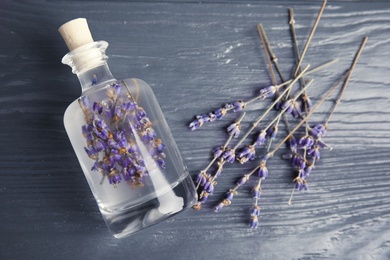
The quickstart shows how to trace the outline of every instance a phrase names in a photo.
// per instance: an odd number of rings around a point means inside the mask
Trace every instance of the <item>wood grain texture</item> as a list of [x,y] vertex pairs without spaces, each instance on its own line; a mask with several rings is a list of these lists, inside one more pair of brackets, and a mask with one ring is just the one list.
[[[166,221],[121,241],[111,237],[103,221],[63,128],[62,118],[65,108],[80,95],[79,83],[68,67],[59,62],[67,50],[56,29],[63,23],[77,17],[87,17],[95,40],[106,40],[111,44],[108,50],[110,68],[117,78],[138,77],[151,84],[189,169],[193,177],[208,163],[212,147],[223,143],[226,137],[222,130],[236,115],[191,133],[187,127],[194,115],[215,109],[225,102],[250,97],[262,86],[270,85],[270,77],[256,29],[258,23],[262,21],[284,74],[289,75],[293,69],[294,59],[288,24],[287,7],[294,7],[299,45],[302,49],[321,2],[285,2],[183,1],[135,2],[113,1],[27,1],[3,0],[0,4],[0,139],[3,147],[0,151],[0,259],[286,259],[390,259],[390,90],[390,64],[389,60],[390,4],[386,2],[329,2],[304,62],[315,66],[338,56],[342,60],[325,71],[315,74],[315,85],[309,92],[315,102],[336,81],[342,71],[348,68],[363,37],[367,35],[369,40],[339,107],[330,124],[331,130],[325,140],[335,148],[332,152],[324,152],[319,165],[310,177],[311,193],[296,195],[293,206],[287,206],[293,175],[291,167],[277,155],[268,163],[271,174],[264,185],[260,226],[255,230],[247,229],[251,185],[245,186],[230,207],[213,214],[212,208],[239,175],[250,169],[252,165],[228,165],[219,180],[215,193],[203,211],[188,210]],[[265,109],[267,102],[260,102],[248,108],[248,115],[244,121],[245,127]],[[328,100],[312,121],[323,121],[332,102]]]

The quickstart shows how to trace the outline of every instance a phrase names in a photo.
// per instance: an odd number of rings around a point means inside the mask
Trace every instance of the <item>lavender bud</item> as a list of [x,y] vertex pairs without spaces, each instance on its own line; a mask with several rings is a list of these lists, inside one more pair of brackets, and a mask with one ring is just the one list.
[[233,103],[234,108],[233,111],[236,112],[240,111],[244,109],[246,105],[245,102],[241,101],[243,100],[239,100]]
[[211,113],[208,114],[209,118],[209,122],[214,122],[217,118],[215,114]]
[[220,157],[223,153],[224,152],[224,148],[222,146],[220,147],[216,147],[214,150],[214,157],[216,158]]
[[204,172],[200,172],[197,177],[196,182],[196,183],[202,185],[200,186],[204,186],[207,181],[207,179]]
[[233,136],[234,138],[238,137],[241,131],[241,127],[240,123],[236,122],[237,123],[234,123],[228,126],[227,130],[228,134]]
[[277,125],[275,125],[267,129],[267,134],[268,138],[275,139],[276,136],[278,132],[278,128]]
[[205,192],[203,192],[200,200],[201,203],[205,203],[207,200],[209,196],[209,193]]
[[290,149],[294,154],[297,150],[297,141],[294,136],[291,135],[288,140],[288,144],[290,148]]
[[113,185],[120,183],[121,181],[121,177],[118,171],[117,170],[113,170],[113,172],[112,170],[108,176],[110,185],[111,184],[115,184]]
[[308,154],[312,156],[315,159],[319,160],[320,158],[320,153],[319,146],[316,145],[312,147],[308,152]]
[[261,186],[256,186],[253,190],[253,198],[256,199],[260,199],[261,194],[260,187]]
[[201,127],[203,124],[204,123],[199,121],[199,120],[195,120],[189,124],[189,129],[190,127],[192,131],[197,129]]
[[103,107],[101,103],[94,102],[93,105],[92,110],[93,108],[93,111],[99,114],[102,114],[103,110]]
[[224,206],[224,204],[225,203],[221,202],[215,207],[215,212],[217,212],[221,211],[221,210]]
[[266,131],[262,130],[256,140],[255,145],[257,147],[258,147],[265,143],[266,137],[266,133],[267,135]]
[[246,182],[249,178],[249,176],[247,175],[245,175],[237,181],[237,185],[241,186],[242,185],[246,183]]
[[223,156],[223,157],[227,162],[232,163],[234,162],[235,158],[235,151],[230,148],[227,148],[224,153]]
[[250,228],[254,228],[254,229],[258,227],[258,218],[257,216],[253,216],[251,217]]
[[260,214],[260,207],[258,205],[254,205],[251,211],[251,216],[259,216]]
[[261,166],[258,172],[258,176],[263,179],[265,179],[269,174],[269,172],[266,166],[264,165],[265,166]]
[[269,86],[267,87],[266,87],[260,90],[260,93],[259,98],[262,100],[268,97],[272,97],[275,93],[277,89],[275,86]]
[[217,119],[219,120],[223,118],[226,114],[227,112],[227,108],[220,108],[218,109],[217,109],[214,113]]

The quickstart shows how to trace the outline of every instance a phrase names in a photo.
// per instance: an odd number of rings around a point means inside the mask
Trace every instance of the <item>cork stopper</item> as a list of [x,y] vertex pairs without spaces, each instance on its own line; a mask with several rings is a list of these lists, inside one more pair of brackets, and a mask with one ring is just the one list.
[[94,42],[86,20],[85,18],[78,18],[73,20],[72,20],[62,25],[58,30],[65,42],[70,51],[72,51],[77,48],[86,44],[88,44]]

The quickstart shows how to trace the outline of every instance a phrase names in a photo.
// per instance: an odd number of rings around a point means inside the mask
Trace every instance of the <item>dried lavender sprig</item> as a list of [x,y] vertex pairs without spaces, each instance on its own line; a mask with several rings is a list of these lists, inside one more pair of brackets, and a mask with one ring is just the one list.
[[285,82],[285,80],[281,72],[280,67],[278,61],[278,59],[272,49],[266,33],[262,24],[263,23],[261,23],[257,25],[260,36],[262,33],[262,36],[264,39],[265,44],[271,57],[272,61],[273,62],[281,80],[283,81],[281,82]]
[[[229,137],[225,143],[220,149],[221,151],[222,152],[217,155],[216,153],[213,158],[210,162],[206,167],[206,168],[200,171],[200,177],[204,177],[207,178],[207,172],[208,170],[221,155],[225,150],[234,136],[234,134],[230,134]],[[240,124],[246,114],[246,112],[242,112],[244,113],[238,118],[240,119],[236,120],[234,124]],[[198,189],[201,184],[200,180],[197,185],[196,190]],[[214,181],[214,180],[215,179],[211,180]]]
[[[273,84],[276,85],[276,80],[270,58],[270,54],[272,58],[272,62],[273,62],[282,81],[283,82],[285,81],[281,73],[277,59],[274,53],[273,52],[264,29],[261,23],[257,25],[257,29],[264,48],[265,53],[267,60],[268,61],[271,73],[273,76]],[[290,132],[290,128],[287,116],[284,113],[283,118],[288,132]],[[279,124],[280,121],[280,117],[275,125],[276,129],[277,128]],[[279,97],[279,90],[277,90],[276,93],[276,97]],[[269,148],[272,143],[272,137],[269,142]]]
[[[299,62],[301,55],[300,55],[297,41],[295,27],[295,22],[293,8],[290,8],[289,11],[290,20],[289,22],[291,35],[292,37],[294,51],[297,62]],[[304,105],[304,109],[306,113],[309,109],[310,110],[311,105],[311,101],[309,97],[305,91],[302,97]],[[305,82],[304,77],[301,77],[300,82],[301,87],[303,88],[305,84]],[[299,73],[301,71],[301,67],[299,65],[298,69]],[[307,127],[307,122],[306,125]]]
[[233,195],[237,195],[238,194],[237,189],[247,182],[245,181],[249,180],[250,176],[257,171],[260,167],[261,166],[258,166],[253,169],[253,170],[246,174],[241,178],[237,181],[236,186],[228,191],[224,199],[221,200],[219,204],[215,207],[215,212],[219,212],[224,206],[226,206],[230,205],[233,197]]
[[[261,23],[257,25],[257,27],[258,33],[264,49],[264,53],[265,53],[271,75],[272,81],[275,86],[277,83],[277,82],[274,71],[272,65],[270,57],[268,52],[267,47],[265,43],[265,36],[262,32],[262,27]],[[279,96],[277,92],[277,97]],[[283,80],[282,80],[283,82],[285,81]]]
[[[289,11],[290,21],[289,21],[291,36],[292,36],[293,46],[294,51],[297,62],[299,62],[301,55],[300,55],[296,36],[295,27],[295,22],[293,8],[290,8]],[[303,95],[304,99],[303,97],[304,112],[307,113],[309,109],[310,111],[310,106],[311,102],[309,97],[306,92],[307,91],[304,91]],[[304,88],[305,84],[305,81],[303,77],[301,77],[300,82],[301,87]],[[308,134],[308,130],[309,128],[308,121],[306,121],[305,125],[306,137]],[[307,146],[304,146],[303,150],[304,149],[303,153],[304,157],[304,161],[306,161],[306,158]],[[297,67],[298,71],[299,73],[301,70],[301,66]]]
[[261,186],[262,178],[259,178],[257,186],[256,185],[252,191],[254,192],[255,203],[254,201],[253,206],[251,212],[251,218],[250,227],[253,228],[257,228],[258,226],[258,220],[260,213],[260,208],[258,204],[258,200],[260,199],[260,195],[262,192]]
[[[332,116],[335,110],[339,104],[342,96],[349,82],[351,76],[358,60],[367,42],[368,38],[369,37],[364,37],[364,38],[355,56],[346,78],[342,87],[335,101],[333,108],[332,108],[330,113],[325,121],[324,125],[324,129],[328,130],[328,125],[330,117]],[[293,196],[296,189],[300,189],[297,186],[299,187],[300,182],[302,182],[302,185],[307,185],[306,180],[302,180],[301,177],[301,173],[300,171],[298,177],[293,180],[297,182],[297,184],[293,189],[291,193],[290,198],[288,202],[289,205],[291,205]],[[315,159],[315,157],[311,165],[314,167]],[[342,80],[341,80],[336,84],[338,85],[340,84]]]
[[[231,104],[226,104],[225,106],[221,108],[216,110],[214,114],[213,112],[204,115],[204,116],[209,118],[206,120],[203,118],[203,115],[201,115],[196,116],[196,120],[190,123],[189,126],[191,130],[195,130],[201,127],[204,123],[209,121],[211,122],[224,117],[228,111],[233,110],[236,108]],[[314,73],[327,67],[339,61],[339,60],[340,59],[336,58],[320,65],[305,73],[301,76],[306,76],[310,74]],[[242,107],[240,111],[244,109],[247,105],[260,99],[263,99],[267,96],[260,95],[246,101],[239,100],[237,103],[240,103]],[[289,80],[276,86],[270,86],[266,88],[274,88],[278,90],[282,87],[288,85],[294,80],[292,79]]]
[[[258,200],[260,196],[261,188],[261,180],[268,176],[268,171],[265,165],[268,158],[268,154],[261,160],[260,164],[249,173],[244,175],[243,177],[239,179],[234,188],[229,190],[228,194],[225,199],[224,199],[215,207],[215,211],[218,212],[225,206],[231,205],[231,199],[234,195],[238,194],[237,190],[248,180],[253,173],[260,169],[259,176],[259,181],[257,186],[253,190],[255,194],[255,202],[251,214],[251,219],[250,228],[257,228],[258,224],[258,217],[260,212],[260,208],[258,205]],[[265,131],[275,123],[275,121],[280,120],[281,117],[285,112],[288,108],[288,106],[281,110],[277,116],[269,123],[267,127],[261,131]],[[314,80],[312,79],[305,87],[305,88],[300,91],[291,101],[295,101],[311,84]],[[213,182],[217,175],[215,175],[211,182]],[[267,152],[270,148],[269,145]]]
[[329,121],[335,110],[339,104],[342,96],[348,84],[353,71],[360,56],[367,42],[368,38],[366,35],[363,40],[355,56],[349,72],[345,81],[340,92],[337,97],[335,104],[324,124],[326,128],[327,128]]
[[305,71],[307,71],[310,66],[311,65],[307,65],[303,71],[293,80],[290,84],[281,94],[269,107],[253,124],[253,125],[244,135],[234,147],[232,150],[236,150],[249,135],[258,125],[261,121],[273,108],[282,98],[286,93],[286,92],[290,90],[297,80],[302,76]]
[[293,74],[294,76],[294,77],[299,73],[299,69],[306,53],[312,38],[315,32],[318,25],[323,12],[327,3],[327,0],[324,0],[324,1],[320,9],[314,24],[306,42],[297,65],[295,70]]

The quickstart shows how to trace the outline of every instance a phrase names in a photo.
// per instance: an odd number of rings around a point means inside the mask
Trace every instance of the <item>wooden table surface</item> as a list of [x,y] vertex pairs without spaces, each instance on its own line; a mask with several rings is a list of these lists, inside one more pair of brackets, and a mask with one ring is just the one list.
[[[78,80],[60,60],[68,51],[56,29],[62,24],[77,17],[87,18],[95,40],[107,40],[110,44],[108,51],[110,69],[118,79],[132,77],[142,78],[152,86],[192,176],[196,176],[211,158],[211,149],[223,143],[227,136],[223,129],[238,115],[232,114],[193,133],[186,127],[195,115],[214,110],[224,103],[252,97],[260,88],[271,84],[271,79],[256,27],[259,22],[263,23],[284,74],[289,76],[295,64],[288,22],[288,7],[294,7],[299,46],[301,50],[322,2],[306,1],[120,1],[2,0],[0,4],[0,140],[3,147],[0,152],[0,259],[390,259],[390,253],[390,28],[390,3],[385,1],[329,1],[304,62],[316,66],[333,58],[340,58],[340,62],[314,75],[315,85],[308,91],[314,102],[338,79],[342,71],[348,68],[364,36],[370,37],[341,103],[331,121],[326,141],[334,147],[333,151],[323,151],[321,160],[309,179],[311,189],[309,193],[297,193],[291,207],[286,204],[292,188],[293,169],[281,156],[281,150],[268,163],[270,174],[263,186],[261,221],[257,229],[248,229],[249,209],[252,202],[250,190],[255,181],[244,187],[229,207],[216,214],[212,209],[238,177],[255,165],[228,165],[219,180],[215,193],[201,212],[190,209],[130,237],[118,240],[111,236],[106,227],[65,132],[62,120],[66,107],[81,94]],[[246,128],[268,106],[269,100],[249,106],[243,123]],[[319,122],[324,119],[333,101],[327,101],[311,121]]]

